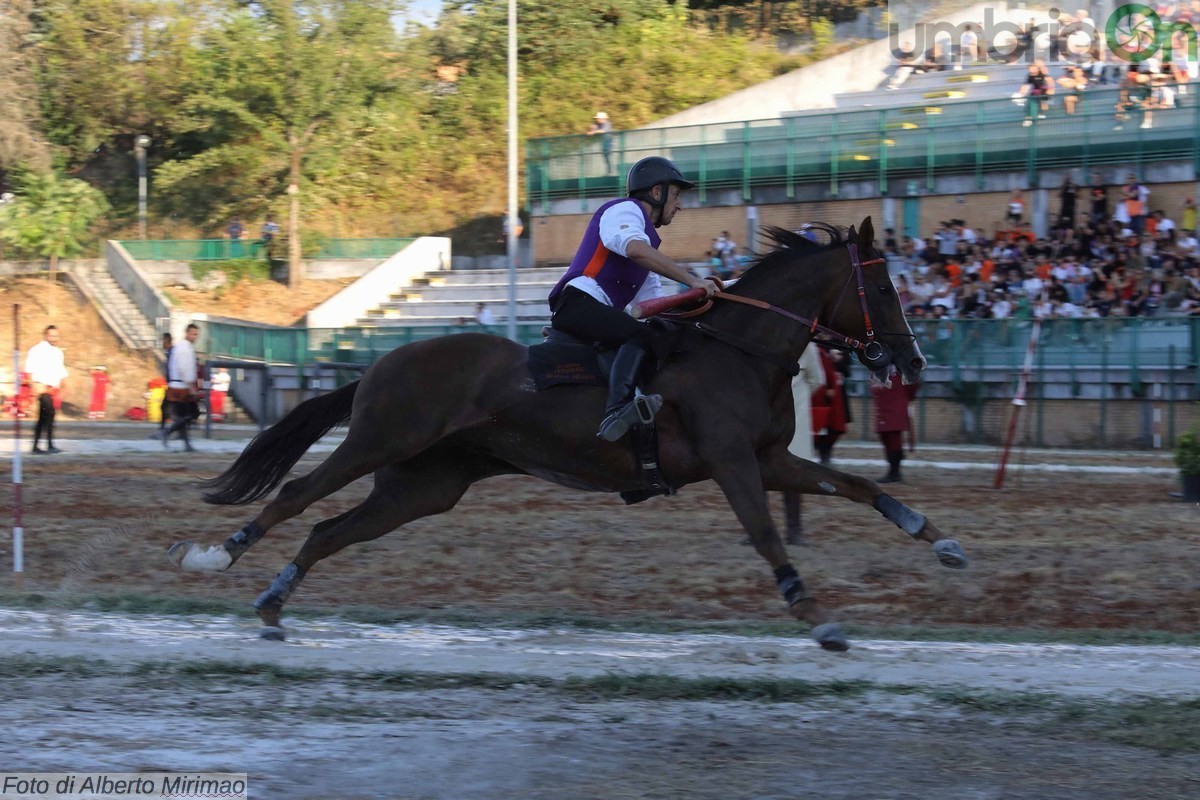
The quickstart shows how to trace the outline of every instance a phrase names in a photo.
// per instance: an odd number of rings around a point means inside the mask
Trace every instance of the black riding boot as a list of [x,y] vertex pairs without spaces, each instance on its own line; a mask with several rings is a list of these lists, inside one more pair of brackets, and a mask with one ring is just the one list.
[[662,397],[658,395],[638,395],[636,391],[640,368],[645,357],[645,352],[641,346],[633,342],[627,342],[620,347],[613,363],[610,378],[609,395],[604,417],[597,435],[608,441],[617,441],[635,424],[650,424],[662,404]]
[[801,492],[784,492],[783,496],[786,530],[785,539],[788,544],[801,545],[805,544],[801,518]]
[[889,472],[877,482],[881,483],[895,483],[902,482],[900,467],[903,456],[903,450],[891,450],[887,452],[887,458],[889,465]]

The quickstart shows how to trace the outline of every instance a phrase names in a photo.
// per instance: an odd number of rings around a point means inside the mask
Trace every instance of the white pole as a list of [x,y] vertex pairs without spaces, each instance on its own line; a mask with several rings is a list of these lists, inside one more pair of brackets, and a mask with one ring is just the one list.
[[[997,491],[1003,488],[1007,465],[1014,440],[1020,410],[1027,404],[1025,397],[1034,364],[1034,357],[1038,347],[1042,322],[1042,318],[1035,309],[1030,338],[1028,343],[1023,367],[1012,403],[1011,415],[1004,445],[994,482],[994,487]],[[1038,301],[1038,306],[1044,306],[1048,299],[1048,293],[1044,290]]]
[[[23,558],[22,481],[22,466],[20,444],[20,420],[18,399],[14,412],[13,463],[12,471],[13,493],[13,567],[15,587],[19,592],[22,588]],[[13,324],[14,346],[13,355],[14,397],[20,398],[20,351],[19,328],[19,304],[13,304]]]
[[517,107],[517,0],[508,0],[508,195],[506,232],[509,288],[506,334],[510,340],[517,340],[516,271],[518,251],[517,171],[518,162],[517,137],[518,128]]

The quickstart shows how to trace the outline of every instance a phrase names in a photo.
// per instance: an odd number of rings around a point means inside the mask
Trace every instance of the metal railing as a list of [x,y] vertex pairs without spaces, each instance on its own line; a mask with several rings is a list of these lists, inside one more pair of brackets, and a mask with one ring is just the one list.
[[[1148,317],[1044,320],[1039,347],[1039,366],[1083,370],[1105,365],[1125,370],[1130,384],[1137,384],[1142,370],[1169,366],[1200,368],[1200,317]],[[408,326],[321,328],[276,327],[213,321],[205,323],[203,350],[208,356],[259,360],[274,363],[300,364],[324,361],[367,365],[392,349],[416,341],[465,332],[502,333],[503,325],[488,329],[476,324],[445,326]],[[1005,320],[912,320],[912,328],[931,367],[947,367],[954,382],[962,381],[968,372],[999,370],[1011,374],[1021,369],[1033,323],[1028,320],[1009,319]],[[542,323],[518,325],[518,340],[525,345],[541,342]]]
[[[224,260],[264,256],[265,242],[257,239],[195,239],[191,240],[132,240],[119,242],[135,260],[170,261],[191,261]],[[400,251],[414,240],[410,238],[362,238],[358,239],[323,239],[315,253],[304,253],[305,259],[385,259]],[[285,245],[282,241],[276,240],[276,246],[282,251]]]
[[580,135],[530,139],[526,146],[527,205],[544,207],[552,201],[577,198],[583,211],[587,198],[619,195],[627,167],[646,155],[663,155],[672,159],[697,184],[701,203],[710,190],[739,190],[747,201],[756,186],[784,186],[790,198],[802,184],[825,183],[836,197],[843,182],[873,180],[882,195],[896,180],[916,181],[931,190],[938,175],[973,175],[982,190],[987,172],[1024,170],[1029,186],[1036,186],[1038,170],[1067,166],[1084,170],[1103,164],[1120,164],[1139,172],[1148,162],[1190,159],[1200,172],[1200,84],[1192,83],[1187,94],[1177,94],[1175,108],[1154,110],[1152,128],[1141,128],[1142,112],[1134,112],[1121,130],[1114,130],[1118,88],[1094,87],[1082,93],[1074,115],[1066,116],[1060,95],[1053,98],[1047,118],[1023,127],[1025,109],[1006,97],[983,100],[943,102],[919,100],[910,105],[890,108],[814,112],[779,118],[615,132],[611,136],[611,170],[607,170],[599,138]]

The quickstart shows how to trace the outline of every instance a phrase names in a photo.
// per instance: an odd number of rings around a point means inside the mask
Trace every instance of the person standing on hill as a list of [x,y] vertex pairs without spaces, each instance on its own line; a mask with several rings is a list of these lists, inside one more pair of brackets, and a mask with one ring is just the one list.
[[[49,325],[44,329],[43,340],[29,350],[26,357],[25,372],[30,375],[33,394],[37,399],[38,413],[32,450],[33,454],[56,454],[61,451],[54,445],[55,397],[63,390],[67,376],[63,351],[58,347],[59,333],[56,325]],[[44,434],[47,446],[44,451],[38,445]]]
[[599,136],[601,151],[605,165],[605,175],[611,174],[612,170],[611,158],[612,146],[612,124],[607,113],[599,110],[594,116],[592,125],[585,134],[589,136]]

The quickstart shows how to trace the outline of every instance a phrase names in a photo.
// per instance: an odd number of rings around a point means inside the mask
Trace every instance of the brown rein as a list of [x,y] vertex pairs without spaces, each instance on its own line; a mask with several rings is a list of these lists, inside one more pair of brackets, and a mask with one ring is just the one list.
[[867,334],[865,342],[847,336],[818,323],[815,317],[811,320],[764,301],[724,292],[724,283],[713,275],[708,278],[718,284],[719,290],[711,296],[706,297],[701,305],[694,309],[678,312],[672,311],[664,312],[662,316],[674,319],[686,319],[700,315],[711,309],[715,299],[738,303],[781,315],[809,327],[810,334],[822,333],[851,351],[864,350],[876,339],[866,302],[864,281],[862,275],[862,267],[886,262],[883,257],[862,262],[858,257],[857,246],[853,243],[847,243],[852,264],[852,271],[833,311],[839,307],[852,278],[857,278],[857,288]]

